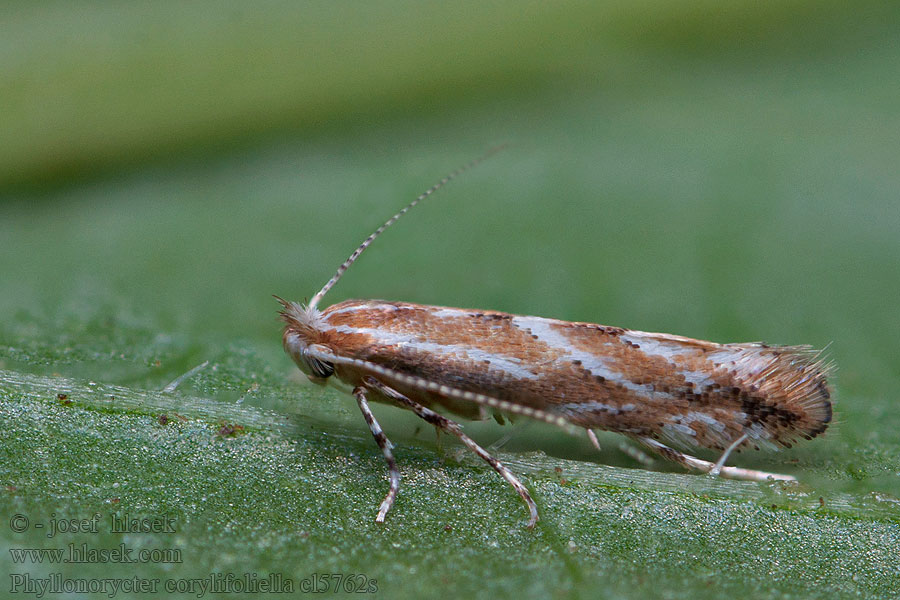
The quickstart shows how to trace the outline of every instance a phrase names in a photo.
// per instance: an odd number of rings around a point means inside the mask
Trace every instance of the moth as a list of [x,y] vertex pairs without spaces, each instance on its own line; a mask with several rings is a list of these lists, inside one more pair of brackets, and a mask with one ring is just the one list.
[[[459,424],[443,415],[448,412],[468,419],[522,416],[559,426],[572,433],[583,432],[597,447],[595,428],[624,434],[665,458],[692,469],[724,477],[756,481],[795,479],[791,476],[724,465],[732,450],[789,447],[798,439],[811,439],[825,431],[832,417],[827,363],[808,346],[772,346],[761,343],[717,343],[679,336],[485,310],[465,309],[378,300],[348,300],[319,310],[320,301],[372,242],[401,216],[464,171],[484,159],[486,155],[442,178],[366,238],[306,305],[280,299],[284,350],[312,382],[323,384],[336,379],[348,385],[389,468],[389,488],[375,519],[382,524],[399,491],[400,475],[390,443],[371,410],[369,400],[409,409],[439,430],[455,436],[503,477],[521,497],[529,510],[529,529],[538,521],[537,506],[525,486],[504,465],[464,433]],[[721,450],[721,457],[714,463],[686,454],[672,446]]]

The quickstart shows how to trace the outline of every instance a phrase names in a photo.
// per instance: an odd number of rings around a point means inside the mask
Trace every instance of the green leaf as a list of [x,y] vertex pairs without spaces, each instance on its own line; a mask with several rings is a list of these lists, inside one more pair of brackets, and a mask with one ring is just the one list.
[[[816,3],[661,3],[649,1],[626,6],[564,3],[549,7],[513,4],[328,6],[157,3],[152,8],[13,4],[1,9],[0,89],[0,407],[0,559],[10,595],[26,597],[26,581],[158,580],[156,592],[119,589],[118,597],[208,594],[207,585],[291,584],[297,595],[313,586],[363,586],[385,598],[456,597],[890,597],[900,589],[900,435],[897,297],[900,266],[898,145],[896,7],[868,2],[866,11]],[[487,465],[398,408],[373,407],[395,448],[403,479],[398,499],[383,527],[373,521],[387,487],[386,466],[350,396],[308,383],[281,350],[274,294],[299,301],[315,293],[356,245],[397,209],[448,172],[502,141],[510,148],[443,189],[379,239],[324,301],[372,297],[534,314],[712,339],[826,346],[835,365],[836,422],[823,437],[780,453],[740,453],[732,464],[794,474],[799,484],[759,484],[707,478],[658,461],[648,469],[620,450],[617,436],[602,436],[603,451],[540,424],[463,423],[485,446],[511,435],[494,453],[532,490],[542,518],[532,532],[521,500]],[[83,549],[155,550],[145,562],[37,562],[27,549]],[[113,532],[111,519],[127,517],[166,531]],[[109,598],[106,588],[81,595]]]

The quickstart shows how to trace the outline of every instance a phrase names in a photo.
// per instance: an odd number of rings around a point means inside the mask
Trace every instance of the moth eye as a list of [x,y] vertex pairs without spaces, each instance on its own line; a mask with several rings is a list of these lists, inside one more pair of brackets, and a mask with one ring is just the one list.
[[308,357],[307,361],[313,374],[317,377],[322,378],[326,378],[334,374],[334,365],[330,363],[324,362],[316,358]]
[[320,359],[313,355],[313,352],[326,353],[330,353],[330,350],[326,347],[318,344],[314,344],[304,349],[302,356],[303,360],[309,368],[309,375],[316,378],[323,379],[327,378],[334,374],[334,364]]

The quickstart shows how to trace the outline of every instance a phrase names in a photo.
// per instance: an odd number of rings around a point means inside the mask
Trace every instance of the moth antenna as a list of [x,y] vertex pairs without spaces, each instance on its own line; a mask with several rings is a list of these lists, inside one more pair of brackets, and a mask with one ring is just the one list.
[[333,287],[346,271],[384,230],[393,224],[413,207],[455,178],[466,171],[473,168],[488,158],[505,148],[505,144],[490,149],[482,155],[447,175],[416,198],[388,220],[364,240],[340,266],[336,272],[320,291],[315,294],[308,305],[307,310],[315,311],[318,304],[327,292]]

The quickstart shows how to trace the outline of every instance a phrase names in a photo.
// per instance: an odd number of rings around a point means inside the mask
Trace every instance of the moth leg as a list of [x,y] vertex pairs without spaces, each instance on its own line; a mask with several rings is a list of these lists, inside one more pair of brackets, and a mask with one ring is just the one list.
[[512,439],[512,433],[506,433],[495,441],[490,444],[488,448],[489,450],[494,452],[498,451]]
[[601,450],[598,439],[595,433],[592,429],[586,429],[588,437],[594,447],[599,451]]
[[468,448],[485,461],[507,481],[517,492],[528,507],[530,517],[527,525],[529,529],[533,528],[539,518],[536,504],[523,484],[498,460],[491,455],[473,440],[462,432],[461,427],[453,421],[420,404],[369,376],[364,379],[367,386],[375,389],[401,406],[411,410],[422,419],[459,438]]
[[653,464],[653,458],[646,453],[623,440],[618,446],[619,450],[636,461],[646,466],[649,466]]
[[[644,452],[632,446],[626,441],[621,441],[618,445],[619,450],[636,461],[646,466],[650,466],[653,462],[652,458]],[[601,450],[598,439],[593,429],[586,429],[588,437],[592,444],[598,451]]]
[[[488,446],[488,451],[492,452],[496,452],[512,440],[515,435],[521,435],[534,422],[530,420],[526,420],[514,430],[510,430]],[[512,419],[504,420],[499,413],[494,415],[501,417],[497,422],[502,425],[507,421],[511,424],[513,423]]]
[[710,471],[709,474],[713,476],[718,476],[723,468],[726,461],[731,452],[747,439],[748,437],[745,432],[726,449]]
[[184,381],[190,378],[210,364],[208,360],[207,360],[179,376],[168,384],[162,389],[163,392],[170,393],[174,392]]
[[[713,471],[717,464],[684,454],[648,437],[636,437],[637,440],[650,449],[667,459],[683,465],[689,468],[708,473]],[[735,467],[722,466],[718,475],[726,478],[762,482],[770,479],[788,481],[797,480],[793,476]]]
[[438,453],[443,458],[444,454],[443,441],[441,437],[441,428],[435,425],[434,427],[435,431],[435,440]]
[[375,520],[378,523],[383,523],[387,513],[392,506],[399,490],[400,473],[391,450],[393,445],[386,437],[370,408],[367,401],[365,388],[358,386],[352,392],[356,398],[360,409],[376,442],[381,450],[388,465],[390,484],[389,490],[382,502]]

